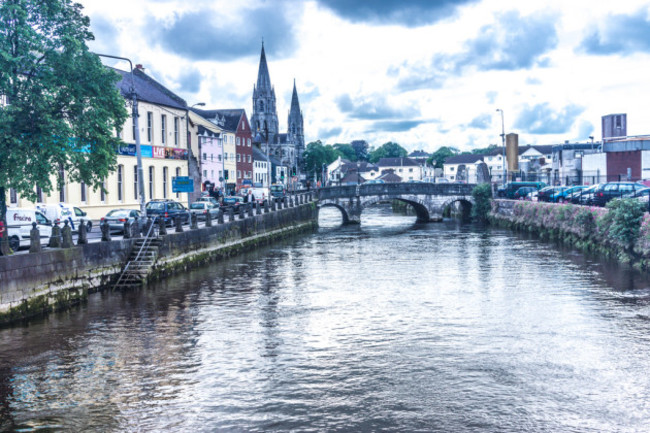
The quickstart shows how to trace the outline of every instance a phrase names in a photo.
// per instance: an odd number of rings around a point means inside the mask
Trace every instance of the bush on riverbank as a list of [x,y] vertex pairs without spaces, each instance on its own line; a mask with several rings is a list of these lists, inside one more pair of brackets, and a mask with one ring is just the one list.
[[487,222],[491,208],[492,189],[490,184],[484,183],[476,186],[472,191],[472,196],[474,199],[474,204],[471,210],[471,216],[475,221],[482,222]]
[[514,229],[538,234],[541,238],[557,240],[574,245],[582,249],[592,250],[616,257],[623,261],[640,261],[645,268],[650,264],[650,215],[644,212],[646,206],[634,199],[623,199],[610,202],[606,208],[521,201],[517,202],[498,200],[492,201],[492,209],[489,215],[490,221],[498,225],[504,225]]

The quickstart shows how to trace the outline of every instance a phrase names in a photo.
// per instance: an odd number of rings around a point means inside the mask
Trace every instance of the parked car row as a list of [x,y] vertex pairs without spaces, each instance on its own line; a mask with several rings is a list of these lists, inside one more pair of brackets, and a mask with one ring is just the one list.
[[642,184],[633,182],[610,182],[593,185],[561,186],[542,186],[540,182],[512,182],[497,190],[497,197],[558,203],[568,203],[595,206],[605,206],[610,200],[621,198],[636,198],[647,203],[650,196],[650,188]]

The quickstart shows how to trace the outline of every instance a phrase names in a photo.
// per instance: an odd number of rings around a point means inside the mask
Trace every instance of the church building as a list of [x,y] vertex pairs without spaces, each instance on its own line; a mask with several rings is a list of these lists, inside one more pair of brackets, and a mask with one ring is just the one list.
[[304,136],[303,116],[300,107],[296,88],[295,79],[287,125],[288,129],[286,133],[280,133],[276,104],[275,92],[271,82],[263,43],[260,60],[257,82],[253,90],[253,107],[251,119],[251,124],[255,135],[259,132],[262,139],[261,145],[262,151],[266,151],[265,147],[268,139],[270,156],[280,161],[282,165],[288,168],[290,173],[299,176],[302,155],[305,149]]

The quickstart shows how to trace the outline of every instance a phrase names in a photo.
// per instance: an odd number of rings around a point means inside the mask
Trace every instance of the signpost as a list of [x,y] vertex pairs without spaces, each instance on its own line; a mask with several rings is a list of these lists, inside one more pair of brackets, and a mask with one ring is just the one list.
[[172,178],[172,191],[175,193],[180,193],[184,192],[188,193],[188,208],[190,204],[190,196],[189,194],[194,192],[194,184],[193,179],[187,176],[177,176]]

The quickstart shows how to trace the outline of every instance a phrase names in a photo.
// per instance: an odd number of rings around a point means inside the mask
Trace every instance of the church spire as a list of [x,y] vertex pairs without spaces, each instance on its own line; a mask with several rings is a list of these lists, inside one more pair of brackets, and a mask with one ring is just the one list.
[[262,42],[261,54],[258,73],[257,86],[256,85],[257,91],[262,92],[271,91],[271,83],[266,58],[264,47],[264,43]]
[[300,109],[297,92],[295,79],[294,77],[294,83],[292,96],[290,110],[290,116],[295,112],[298,116],[300,113]]

